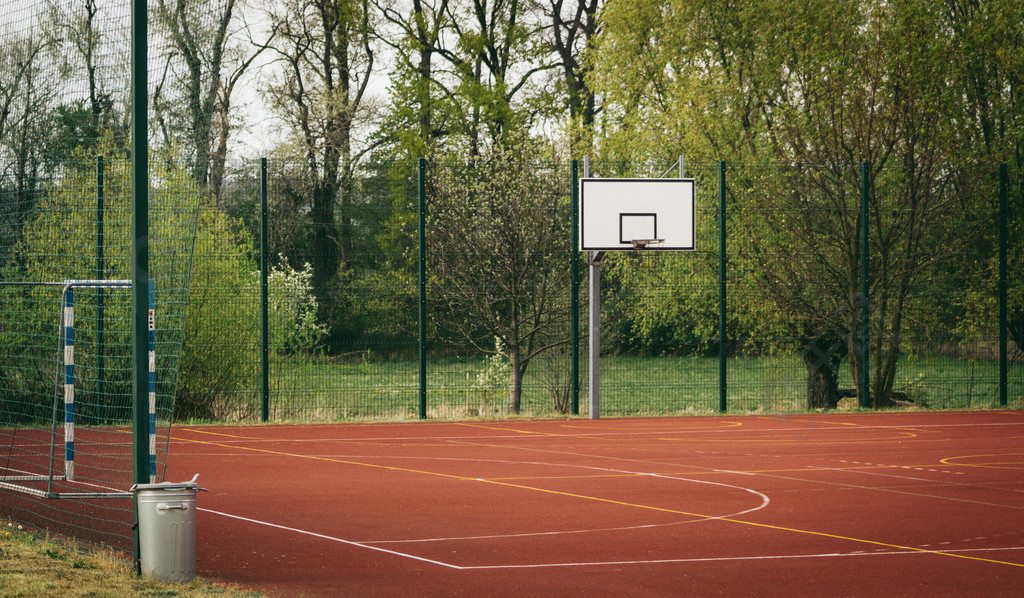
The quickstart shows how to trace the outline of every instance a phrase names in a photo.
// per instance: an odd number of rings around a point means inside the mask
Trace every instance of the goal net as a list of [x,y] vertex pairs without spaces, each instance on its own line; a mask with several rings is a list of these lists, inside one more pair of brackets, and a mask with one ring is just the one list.
[[[133,408],[142,398],[133,389],[133,376],[149,386],[147,445],[150,475],[159,481],[164,478],[198,208],[205,179],[196,166],[208,164],[208,154],[188,144],[196,138],[195,120],[175,110],[189,94],[162,81],[182,81],[182,58],[159,11],[170,4],[121,0],[0,0],[0,515],[39,528],[128,551],[134,547],[132,500],[126,500],[142,466],[140,413]],[[131,331],[147,289],[132,288],[123,281],[152,280],[150,348],[148,381],[132,358],[140,349]],[[204,35],[219,9],[206,0],[179,3],[190,11],[188,24]],[[148,51],[135,51],[131,34],[141,14],[148,14],[149,32],[139,37]],[[132,91],[135,81],[149,81],[145,103]],[[136,124],[155,120],[163,124],[140,137]]]
[[[120,472],[132,467],[123,463],[125,451],[116,448],[131,443],[133,399],[129,363],[131,335],[129,327],[130,306],[126,300],[131,280],[69,280],[60,282],[0,282],[0,297],[4,302],[0,356],[4,363],[6,399],[0,411],[0,438],[6,454],[0,456],[0,487],[42,498],[67,499],[127,498]],[[156,466],[155,441],[155,318],[150,316],[149,363],[151,369],[148,410],[151,480],[155,481]],[[154,288],[151,284],[148,292],[151,314],[155,313]]]

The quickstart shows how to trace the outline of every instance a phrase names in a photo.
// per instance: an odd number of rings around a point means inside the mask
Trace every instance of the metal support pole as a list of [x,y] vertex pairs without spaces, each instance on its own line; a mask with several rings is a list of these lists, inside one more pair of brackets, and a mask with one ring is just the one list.
[[719,168],[719,412],[727,412],[727,354],[728,348],[727,325],[727,257],[726,210],[727,206],[726,195],[726,176],[727,166],[725,161],[719,161]]
[[[589,419],[598,419],[600,415],[600,289],[601,269],[600,262],[604,252],[589,251],[588,255],[589,277],[589,334],[588,338],[589,358],[588,376],[589,398]],[[589,178],[591,174],[589,156],[584,156],[584,178]]]
[[1008,172],[1006,163],[1000,165],[999,172],[999,230],[998,267],[999,271],[998,294],[999,316],[999,400],[1000,406],[1006,407],[1008,403],[1008,317],[1007,309],[1008,293]]
[[870,162],[863,162],[861,166],[861,298],[861,321],[862,325],[861,336],[861,387],[860,406],[866,409],[870,404],[871,400],[869,367],[870,351],[869,345],[870,337],[870,298],[869,224]]
[[579,193],[578,160],[571,160],[571,184],[570,263],[571,291],[570,320],[570,355],[571,415],[579,415],[579,402],[580,388],[579,365],[579,236]]
[[[102,425],[106,423],[105,407],[106,403],[105,394],[105,321],[104,288],[98,288],[96,313],[97,327],[97,372],[96,391],[97,413],[98,424]],[[103,156],[96,156],[96,280],[103,280],[105,267],[104,246],[104,167]]]
[[426,229],[425,225],[426,215],[426,161],[423,157],[418,162],[418,239],[419,243],[418,252],[418,340],[419,362],[419,419],[427,419],[427,388],[426,295]]
[[261,158],[260,163],[260,260],[261,308],[261,393],[262,421],[266,423],[269,419],[269,296],[268,269],[269,265],[268,254],[268,197],[267,158]]
[[[132,286],[131,290],[132,312],[131,332],[133,341],[132,345],[133,479],[136,484],[148,483],[150,473],[148,431],[148,285],[149,281],[148,224],[148,29],[147,0],[133,0],[131,30],[131,181],[132,199],[131,220],[131,249],[130,254]],[[136,571],[141,573],[140,550],[138,531],[138,509],[136,503],[134,511],[134,552]]]
[[600,418],[600,298],[601,264],[598,256],[600,252],[590,251],[588,255],[590,281],[589,290],[590,313],[589,318],[589,352],[590,356],[589,379],[589,419],[596,419]]

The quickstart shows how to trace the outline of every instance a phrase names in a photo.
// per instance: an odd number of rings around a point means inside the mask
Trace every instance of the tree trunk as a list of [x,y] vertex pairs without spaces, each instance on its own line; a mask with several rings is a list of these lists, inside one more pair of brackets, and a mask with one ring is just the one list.
[[322,321],[329,321],[325,316],[329,313],[331,304],[330,293],[339,263],[338,236],[334,210],[335,204],[336,187],[328,182],[314,187],[311,215],[313,230],[313,243],[311,249],[310,261],[313,267],[313,289],[320,305]]
[[807,369],[807,409],[834,409],[838,404],[840,397],[838,387],[838,371],[847,346],[843,337],[836,331],[818,332],[806,341],[800,352]]
[[518,349],[512,349],[509,356],[510,366],[509,401],[509,411],[513,414],[519,414],[521,407],[522,382],[527,362],[521,361]]

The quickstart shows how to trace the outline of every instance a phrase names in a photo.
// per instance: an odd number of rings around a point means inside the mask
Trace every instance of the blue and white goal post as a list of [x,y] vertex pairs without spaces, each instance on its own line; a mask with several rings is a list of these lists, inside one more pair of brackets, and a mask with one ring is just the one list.
[[[64,370],[64,426],[65,464],[64,480],[74,481],[75,449],[75,354],[74,335],[75,327],[74,288],[109,289],[130,289],[132,282],[128,280],[68,280],[63,282],[62,301],[63,352]],[[149,424],[148,428],[149,464],[151,482],[156,482],[156,362],[155,339],[155,283],[150,279],[148,287],[148,416]]]

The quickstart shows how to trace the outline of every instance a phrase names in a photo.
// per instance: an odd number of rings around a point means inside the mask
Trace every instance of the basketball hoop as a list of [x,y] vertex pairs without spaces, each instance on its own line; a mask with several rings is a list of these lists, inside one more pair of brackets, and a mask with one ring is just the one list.
[[630,241],[633,249],[650,249],[660,247],[662,246],[665,240],[663,239],[634,239]]

